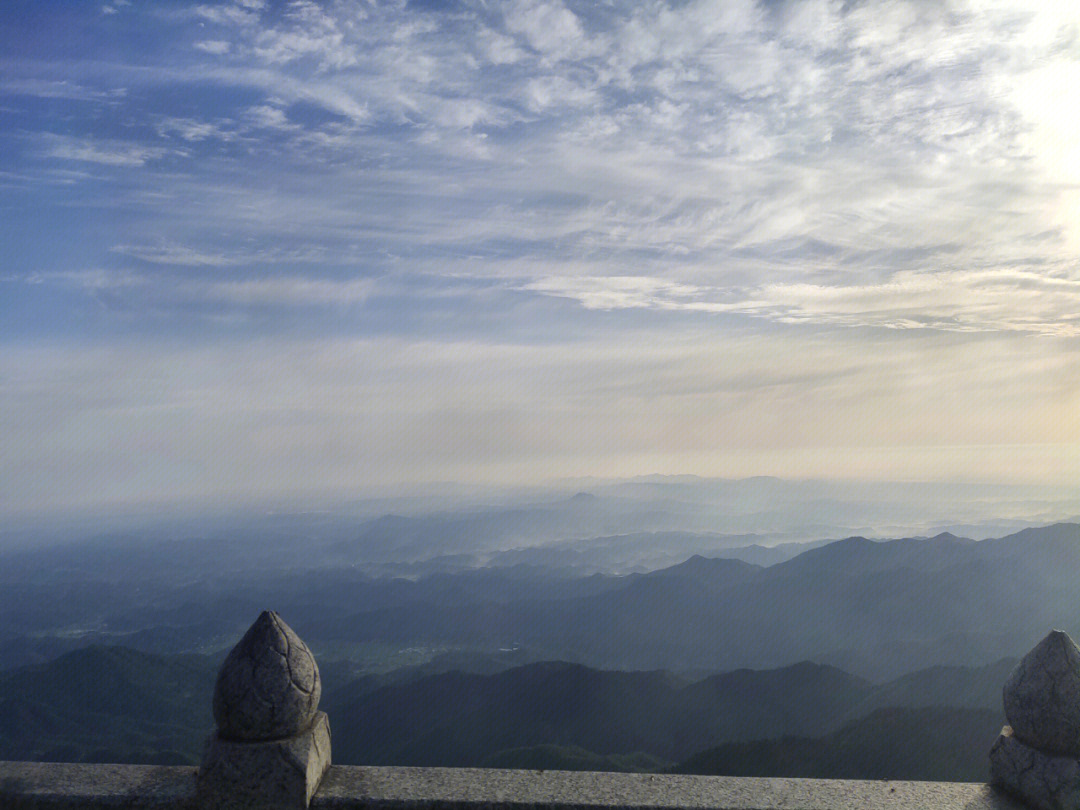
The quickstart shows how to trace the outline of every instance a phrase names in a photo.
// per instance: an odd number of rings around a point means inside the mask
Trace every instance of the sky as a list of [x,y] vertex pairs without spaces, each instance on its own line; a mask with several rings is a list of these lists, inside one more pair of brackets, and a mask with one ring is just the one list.
[[0,514],[183,500],[221,503],[442,482],[533,483],[577,475],[697,474],[1059,484],[1080,479],[1080,17],[1068,2],[751,2],[574,2],[570,0],[235,0],[210,4],[157,0],[4,0],[0,23]]

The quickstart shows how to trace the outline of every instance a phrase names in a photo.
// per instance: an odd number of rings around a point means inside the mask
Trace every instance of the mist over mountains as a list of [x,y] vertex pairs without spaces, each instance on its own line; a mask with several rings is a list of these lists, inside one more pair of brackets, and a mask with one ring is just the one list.
[[1007,670],[1053,627],[1080,637],[1080,126],[1080,29],[1068,3],[701,2],[246,0],[105,0],[96,3],[1,1],[0,184],[4,257],[0,286],[0,758],[193,763],[204,746],[215,669],[262,611],[276,610],[318,658],[338,762],[637,770],[886,778],[981,779]]
[[[979,779],[985,739],[1000,720],[1000,688],[1013,664],[1053,626],[1080,635],[1080,523],[1056,523],[974,538],[947,531],[889,539],[861,536],[799,538],[798,517],[827,516],[838,531],[840,516],[901,520],[896,501],[873,502],[874,487],[838,489],[766,479],[732,482],[654,479],[607,484],[558,499],[403,514],[285,512],[148,525],[141,530],[0,551],[0,757],[194,762],[209,724],[209,694],[216,666],[261,609],[278,610],[318,655],[335,733],[338,762],[631,769],[836,776]],[[976,519],[975,490],[943,488],[964,520]],[[1060,502],[1024,500],[1013,489],[1013,515],[1065,508]],[[104,683],[123,684],[130,701],[93,694]],[[936,723],[946,730],[936,748],[919,745]],[[932,509],[920,525],[939,525]],[[983,516],[983,531],[1000,524]]]
[[767,568],[736,560],[695,558],[656,572],[619,578],[602,592],[561,599],[521,599],[436,605],[419,599],[392,610],[361,611],[319,630],[329,636],[359,641],[436,640],[475,645],[515,643],[592,665],[623,668],[723,669],[776,667],[807,659],[834,664],[868,677],[886,678],[929,665],[982,663],[1025,651],[1051,626],[1077,627],[1080,616],[1079,594],[1073,573],[1080,562],[1080,526],[1064,524],[979,542],[947,535],[880,542],[855,537],[822,546]]
[[1080,495],[1071,487],[870,481],[789,480],[770,477],[720,479],[691,476],[644,476],[626,479],[572,479],[553,485],[533,488],[440,486],[345,502],[327,499],[290,502],[282,499],[229,509],[196,504],[157,505],[139,510],[54,513],[8,517],[0,529],[0,553],[76,543],[100,548],[182,542],[187,549],[198,539],[218,542],[218,560],[247,569],[259,567],[251,549],[257,547],[262,564],[310,567],[338,562],[354,565],[401,564],[465,555],[457,564],[486,564],[487,554],[571,542],[606,547],[613,558],[600,558],[600,570],[608,570],[614,558],[625,557],[627,569],[646,564],[626,549],[601,538],[657,532],[685,533],[686,544],[670,543],[670,553],[649,567],[656,568],[733,545],[747,545],[746,536],[757,537],[765,545],[839,538],[856,535],[878,538],[933,535],[946,531],[976,539],[998,536],[1029,527],[1080,518]]
[[[215,528],[210,521],[188,536],[184,524],[160,524],[140,534],[102,535],[78,542],[10,550],[0,554],[0,666],[28,665],[97,642],[161,653],[212,653],[226,647],[266,605],[279,610],[324,659],[353,661],[358,670],[395,668],[455,650],[498,655],[509,649],[524,660],[565,660],[603,668],[715,672],[745,667],[773,669],[809,659],[873,679],[890,679],[931,665],[979,665],[1025,652],[1049,627],[1080,628],[1080,600],[1072,577],[1080,552],[1076,524],[1052,525],[977,541],[947,532],[887,541],[858,536],[793,542],[794,527],[816,515],[894,518],[926,505],[925,525],[949,497],[962,519],[988,508],[979,488],[898,485],[887,499],[878,484],[837,485],[763,478],[738,481],[650,478],[604,484],[555,500],[442,512],[367,517],[337,512],[263,514]],[[1006,488],[995,492],[1014,513],[1051,508],[1032,489]],[[737,534],[742,526],[773,530]]]

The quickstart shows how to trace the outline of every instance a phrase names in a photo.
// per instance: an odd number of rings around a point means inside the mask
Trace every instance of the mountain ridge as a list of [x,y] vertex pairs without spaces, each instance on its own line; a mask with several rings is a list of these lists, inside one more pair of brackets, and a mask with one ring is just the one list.
[[[1006,661],[992,669],[932,670],[879,686],[832,667],[806,662],[773,671],[740,670],[693,680],[664,671],[632,672],[596,670],[571,662],[544,661],[487,675],[454,671],[421,676],[395,684],[372,683],[368,675],[336,686],[328,681],[321,708],[329,713],[335,733],[335,761],[345,764],[479,765],[503,751],[541,746],[576,747],[600,757],[640,755],[667,762],[682,760],[719,743],[755,740],[763,736],[817,735],[877,710],[882,699],[913,707],[938,704],[942,693],[957,707],[1000,712],[1000,691],[989,697],[987,683],[999,679]],[[114,647],[77,650],[56,661],[0,674],[0,756],[10,759],[99,760],[195,764],[213,724],[210,707],[218,660],[203,656],[162,656]],[[333,667],[324,667],[328,677],[338,678]]]

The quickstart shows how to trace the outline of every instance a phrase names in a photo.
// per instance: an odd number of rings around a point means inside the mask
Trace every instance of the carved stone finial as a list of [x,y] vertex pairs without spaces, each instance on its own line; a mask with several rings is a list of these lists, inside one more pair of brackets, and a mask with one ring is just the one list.
[[1005,726],[990,753],[991,782],[1030,806],[1042,810],[1074,810],[1080,806],[1080,649],[1065,632],[1054,630],[1024,657],[1006,682],[1003,692],[1005,712],[1010,725]]
[[317,665],[311,651],[275,611],[264,611],[229,654],[219,672],[213,698],[213,713],[222,737],[235,740],[270,740],[291,737],[309,728],[315,716],[321,694],[321,681]]
[[1048,753],[1080,757],[1080,649],[1067,634],[1059,630],[1053,630],[1023,658],[1006,683],[1003,692],[1006,717],[1016,737],[1027,744]]
[[209,738],[198,776],[198,799],[201,810],[306,810],[330,764],[330,730],[326,714],[317,710],[322,688],[318,668],[310,650],[274,611],[263,612],[227,657],[220,670],[213,697],[213,709],[219,730]]

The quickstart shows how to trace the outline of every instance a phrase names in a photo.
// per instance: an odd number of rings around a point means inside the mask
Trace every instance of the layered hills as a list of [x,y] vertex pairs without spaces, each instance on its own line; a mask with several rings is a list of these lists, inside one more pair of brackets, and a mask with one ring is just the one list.
[[190,655],[158,656],[120,647],[91,647],[63,655],[48,663],[0,673],[0,759],[58,761],[131,762],[154,764],[185,764],[193,761],[213,723],[210,700],[217,666],[208,658]]
[[418,660],[448,650],[490,654],[512,649],[527,660],[568,660],[596,668],[699,672],[775,668],[810,659],[876,681],[935,665],[977,665],[1024,653],[1052,626],[1080,635],[1080,596],[1072,573],[1080,568],[1080,525],[1061,524],[978,542],[950,535],[882,541],[853,537],[819,546],[767,567],[736,559],[695,556],[676,565],[647,573],[581,575],[522,564],[433,573],[415,579],[376,577],[351,567],[248,571],[190,578],[187,570],[141,557],[142,577],[133,585],[134,571],[75,554],[65,563],[55,552],[23,555],[0,574],[0,668],[44,662],[69,649],[90,644],[115,644],[158,653],[212,653],[228,647],[262,609],[273,605],[324,658],[349,658],[364,668],[400,666],[400,660],[377,661],[394,650],[418,649]]
[[943,707],[879,709],[867,716],[847,723],[836,731],[821,737],[792,737],[729,743],[698,753],[670,769],[677,773],[747,776],[771,776],[840,779],[869,779],[985,782],[988,774],[988,752],[1002,725],[1000,712],[984,709]]
[[370,641],[408,640],[473,645],[518,644],[543,650],[552,656],[597,666],[641,669],[722,670],[740,667],[771,668],[807,659],[832,664],[872,679],[888,678],[932,664],[979,664],[1026,651],[1051,627],[1080,630],[1080,602],[1073,572],[1080,569],[1080,525],[1063,524],[978,542],[948,535],[881,542],[855,537],[822,546],[766,568],[735,560],[692,558],[685,563],[651,573],[604,580],[596,593],[556,598],[472,601],[449,605],[417,600],[321,623],[317,631],[330,638]]
[[[664,672],[603,671],[563,662],[539,662],[492,674],[452,671],[426,675],[418,670],[391,683],[368,677],[341,682],[341,670],[328,669],[323,707],[331,716],[335,761],[344,764],[589,768],[654,771],[672,765],[688,772],[770,772],[771,768],[826,776],[842,756],[830,760],[826,753],[860,746],[869,751],[906,744],[912,748],[899,775],[940,774],[935,778],[966,779],[986,756],[975,757],[988,727],[1000,721],[1000,686],[1014,662],[1005,660],[989,667],[932,669],[877,685],[834,668],[805,662],[774,671],[739,670],[694,680]],[[116,647],[93,647],[69,653],[47,664],[16,669],[0,676],[0,758],[167,763],[196,763],[211,726],[210,699],[217,660],[200,656],[159,656]],[[946,756],[947,742],[919,750],[914,743],[919,734],[931,735],[943,732],[939,740],[963,741],[956,756]]]
[[1000,690],[1013,663],[1054,626],[1080,636],[1080,525],[1060,524],[979,541],[947,534],[887,541],[853,537],[816,546],[766,566],[733,557],[694,556],[660,570],[614,575],[524,564],[436,571],[412,578],[376,576],[360,567],[275,568],[262,559],[253,570],[194,576],[192,568],[146,552],[134,563],[121,553],[98,561],[90,552],[21,551],[0,574],[0,757],[194,763],[210,726],[209,697],[217,663],[261,609],[279,609],[320,658],[338,762],[401,764],[680,769],[702,772],[966,779],[982,773],[984,741],[1000,720]]

